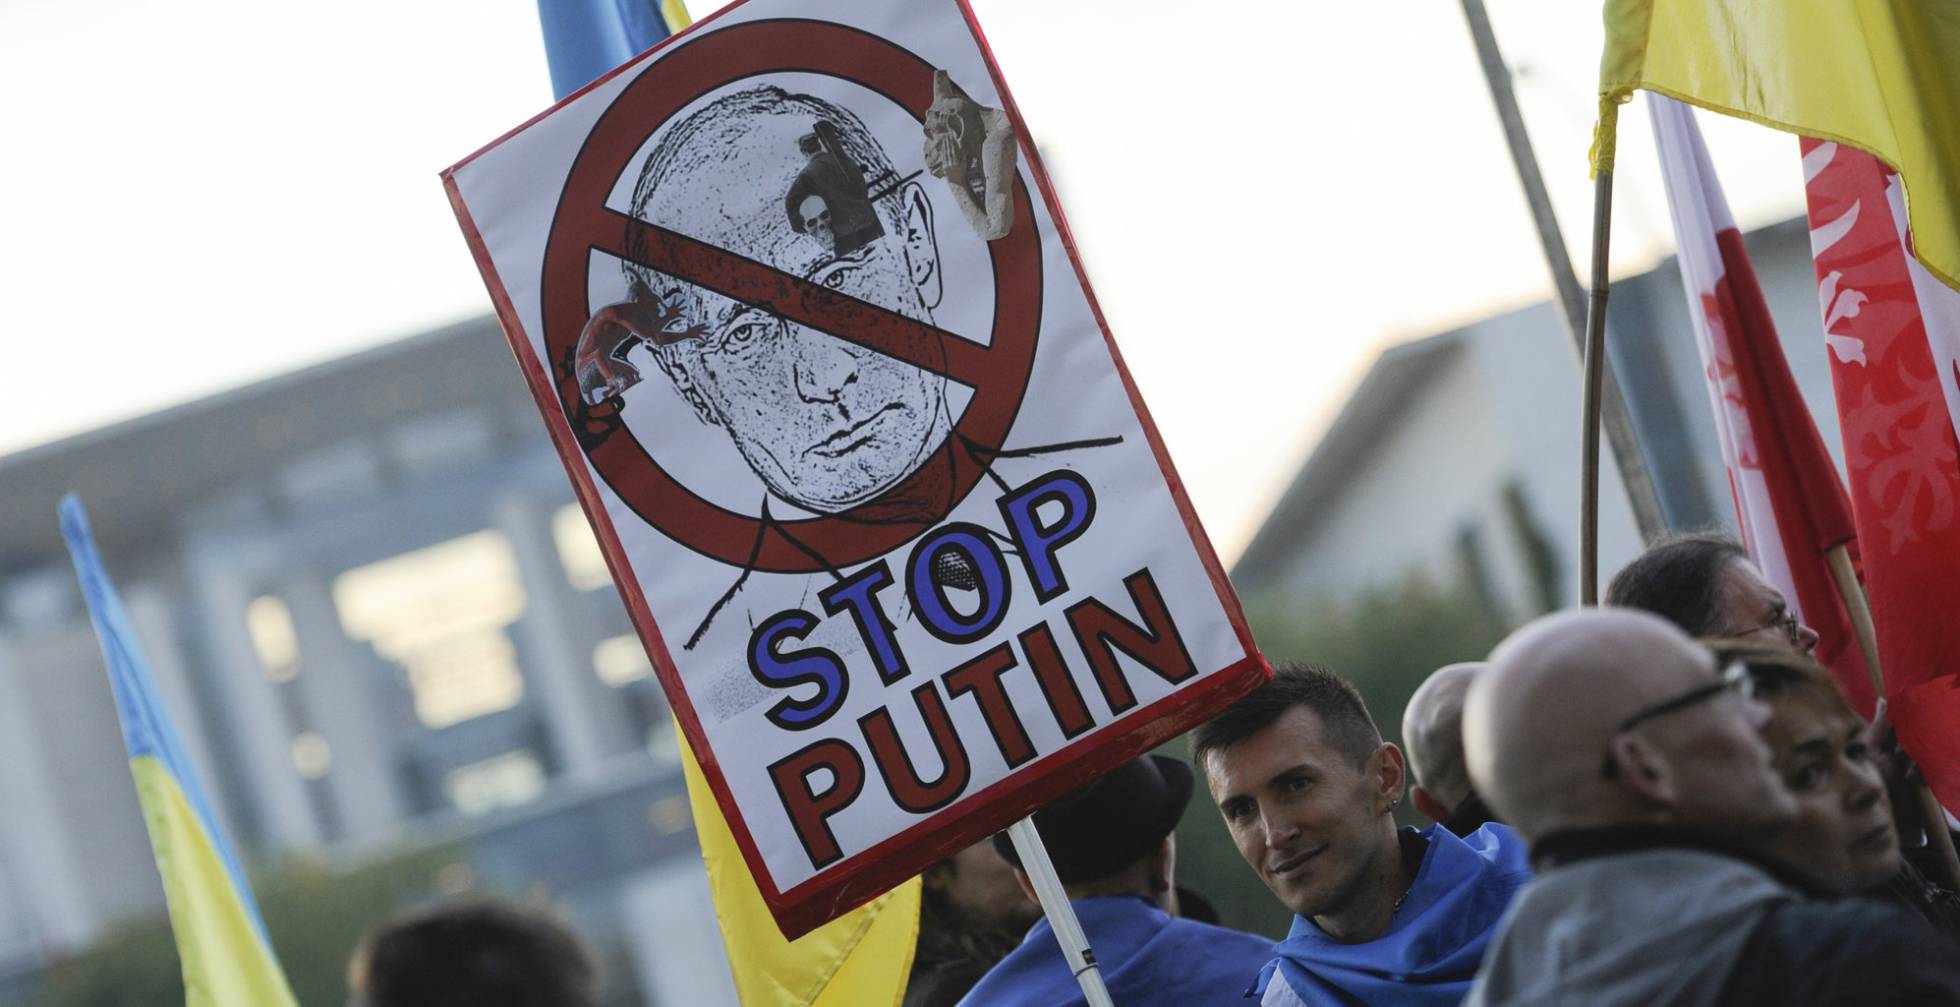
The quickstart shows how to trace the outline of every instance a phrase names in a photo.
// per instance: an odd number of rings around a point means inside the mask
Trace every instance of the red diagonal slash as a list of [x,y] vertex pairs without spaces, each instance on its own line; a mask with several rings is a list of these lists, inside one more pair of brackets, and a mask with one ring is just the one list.
[[[603,215],[612,225],[594,227],[592,248],[696,285],[800,325],[811,327],[973,387],[986,373],[987,348],[947,331],[812,282],[758,261],[606,208]],[[626,252],[624,237],[630,228],[641,229],[648,239],[637,257]]]
[[[550,394],[582,435],[578,445],[599,476],[636,515],[677,542],[729,565],[762,572],[801,573],[852,566],[898,548],[944,515],[919,511],[917,500],[955,507],[983,477],[980,460],[1003,446],[1026,392],[1041,327],[1044,257],[1030,193],[1017,174],[1013,194],[1016,228],[987,246],[993,291],[993,319],[984,344],[830,289],[721,248],[636,220],[607,206],[608,198],[649,138],[698,97],[767,73],[816,73],[851,81],[895,103],[921,124],[931,101],[933,68],[917,56],[863,31],[821,22],[784,20],[750,23],[707,34],[667,55],[626,87],[592,126],[560,193],[542,265],[542,309]],[[662,467],[637,434],[663,438],[669,431],[633,431],[616,412],[586,416],[571,361],[576,341],[597,307],[587,300],[596,249],[625,260],[628,234],[640,228],[652,233],[632,261],[962,383],[973,391],[946,441],[906,479],[879,497],[838,514],[769,522],[719,506],[681,483]]]

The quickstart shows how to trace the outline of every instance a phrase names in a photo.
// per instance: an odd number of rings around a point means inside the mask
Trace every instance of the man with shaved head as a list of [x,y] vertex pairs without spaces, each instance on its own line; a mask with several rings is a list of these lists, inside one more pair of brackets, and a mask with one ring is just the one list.
[[1404,709],[1402,734],[1413,779],[1411,797],[1414,809],[1459,837],[1467,836],[1494,819],[1483,801],[1476,794],[1469,781],[1461,733],[1463,701],[1472,677],[1486,666],[1480,662],[1451,664],[1436,671],[1419,687]]
[[1743,667],[1717,668],[1713,655],[1660,617],[1641,612],[1593,609],[1553,614],[1530,623],[1500,645],[1465,697],[1463,735],[1471,781],[1497,812],[1530,839],[1536,877],[1518,896],[1491,948],[1467,1005],[1515,1005],[1960,1004],[1960,965],[1919,921],[1877,902],[1832,901],[1760,856],[1760,847],[1794,822],[1797,805],[1771,766],[1769,750],[1757,732],[1769,717]]

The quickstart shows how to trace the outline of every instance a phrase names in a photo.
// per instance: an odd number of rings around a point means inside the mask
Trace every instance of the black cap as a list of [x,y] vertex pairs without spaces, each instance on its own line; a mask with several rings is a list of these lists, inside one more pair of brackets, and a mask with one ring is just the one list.
[[[1190,799],[1194,784],[1193,772],[1186,763],[1171,757],[1150,755],[1119,766],[1099,779],[1037,811],[1033,818],[1062,884],[1075,884],[1109,876],[1152,853],[1174,829]],[[1017,869],[1022,863],[1006,832],[992,838],[995,850]]]

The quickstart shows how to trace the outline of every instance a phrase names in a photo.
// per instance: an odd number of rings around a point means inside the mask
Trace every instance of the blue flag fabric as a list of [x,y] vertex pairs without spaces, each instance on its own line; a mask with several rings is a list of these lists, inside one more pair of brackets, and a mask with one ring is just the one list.
[[167,900],[182,967],[188,1007],[295,1007],[296,1002],[278,965],[243,869],[219,825],[210,801],[154,681],[121,601],[107,574],[80,501],[70,494],[60,504],[61,525],[102,650],[134,777]]
[[687,25],[684,11],[672,18],[680,4],[662,4],[660,0],[538,0],[539,13],[555,99],[561,100]]
[[1386,1004],[1456,1007],[1466,997],[1494,930],[1518,890],[1531,879],[1527,844],[1509,827],[1492,822],[1463,840],[1436,825],[1421,833],[1429,844],[1416,878],[1388,931],[1374,941],[1346,944],[1328,938],[1311,921],[1296,917],[1287,938],[1274,947],[1277,958],[1262,970],[1256,990],[1266,1006]]
[[[1075,898],[1071,903],[1093,950],[1113,1002],[1121,1007],[1233,1007],[1245,1003],[1245,989],[1273,953],[1273,943],[1266,938],[1170,916],[1148,900],[1134,895]],[[960,1003],[965,1007],[1084,1007],[1085,997],[1063,954],[1047,918],[1036,922],[1021,944],[984,976]]]

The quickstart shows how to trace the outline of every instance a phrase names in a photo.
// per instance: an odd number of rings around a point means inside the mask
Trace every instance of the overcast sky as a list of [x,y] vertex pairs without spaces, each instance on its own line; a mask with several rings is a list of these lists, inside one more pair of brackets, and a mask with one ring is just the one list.
[[[345,0],[331,5],[231,0],[6,0],[0,7],[0,78],[10,134],[0,148],[1,455],[489,311],[488,300],[437,181],[436,173],[551,103],[534,0]],[[1362,4],[1116,0],[971,0],[1051,172],[1108,320],[1221,555],[1232,561],[1374,356],[1387,346],[1546,297],[1547,275],[1455,0]],[[1597,4],[1567,0],[1488,0],[1570,244],[1584,254],[1592,194],[1585,170],[1600,40]],[[1702,125],[1744,228],[1801,212],[1801,177],[1794,138],[1704,115]],[[1615,236],[1617,268],[1642,269],[1672,249],[1644,112],[1624,114]]]

